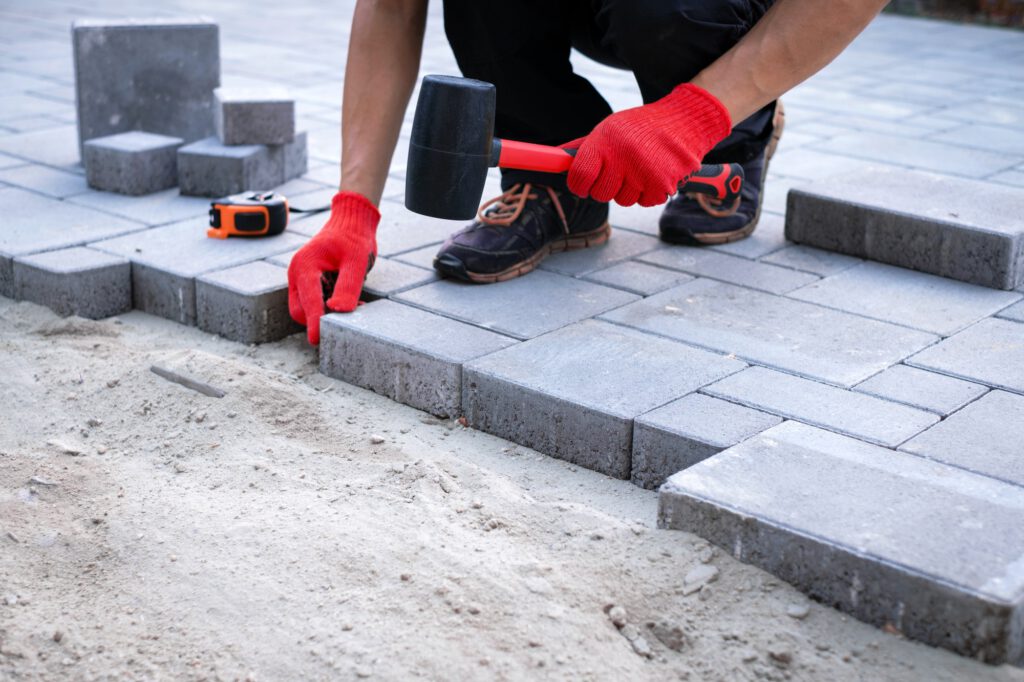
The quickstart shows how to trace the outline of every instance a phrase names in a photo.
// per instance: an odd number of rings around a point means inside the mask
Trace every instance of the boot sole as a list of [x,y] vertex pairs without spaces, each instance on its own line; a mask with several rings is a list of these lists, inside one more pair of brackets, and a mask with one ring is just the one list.
[[502,271],[495,273],[479,273],[468,271],[463,267],[460,272],[443,263],[441,270],[446,274],[475,283],[485,284],[506,281],[522,276],[532,271],[550,254],[560,252],[577,250],[606,243],[610,237],[611,229],[610,223],[606,221],[602,226],[591,232],[575,235],[571,235],[550,243],[528,258]]

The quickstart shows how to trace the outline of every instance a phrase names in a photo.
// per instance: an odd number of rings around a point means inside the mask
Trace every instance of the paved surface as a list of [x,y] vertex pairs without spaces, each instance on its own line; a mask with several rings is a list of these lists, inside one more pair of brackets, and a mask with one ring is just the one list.
[[[750,239],[705,249],[666,246],[656,239],[658,209],[612,207],[613,238],[606,247],[554,257],[525,279],[478,288],[438,281],[428,267],[436,246],[460,224],[414,216],[401,207],[410,110],[386,189],[379,239],[381,263],[366,287],[366,308],[325,322],[322,371],[441,415],[466,414],[471,424],[651,488],[686,467],[663,491],[663,525],[697,531],[839,608],[937,645],[994,661],[1024,661],[1024,584],[1020,579],[1024,465],[1019,424],[1024,413],[1024,294],[1020,289],[1024,234],[1012,208],[1024,198],[1024,33],[885,16],[821,74],[786,96],[787,127],[769,176],[761,225]],[[15,296],[29,275],[93,282],[80,268],[33,255],[61,249],[79,262],[103,267],[103,288],[133,295],[134,306],[253,343],[293,331],[283,315],[282,265],[322,225],[322,216],[296,220],[284,236],[258,243],[214,242],[203,237],[208,203],[170,190],[133,198],[88,189],[79,159],[69,24],[82,9],[71,1],[11,0],[0,9],[0,295]],[[283,89],[297,101],[296,125],[308,134],[309,172],[279,189],[300,206],[323,205],[337,186],[342,72],[352,3],[250,1],[245,9],[196,2],[99,2],[93,16],[208,14],[221,25],[222,86]],[[620,109],[641,103],[630,77],[574,56],[574,64]],[[887,177],[948,192],[916,192],[909,216],[895,216],[891,193],[864,189],[850,198],[852,183]],[[434,2],[422,65],[423,73],[457,73]],[[785,223],[790,188],[815,198],[814,208]],[[42,293],[42,303],[67,310],[67,283]],[[496,177],[489,178],[485,195],[498,194]],[[853,232],[835,229],[839,217]]]

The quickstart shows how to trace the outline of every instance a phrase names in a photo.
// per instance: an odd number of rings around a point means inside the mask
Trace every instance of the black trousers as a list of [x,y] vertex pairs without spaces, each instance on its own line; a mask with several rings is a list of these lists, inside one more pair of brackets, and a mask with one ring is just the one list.
[[[588,134],[612,109],[589,81],[574,72],[569,59],[571,47],[600,63],[632,71],[645,103],[659,99],[679,84],[688,81],[733,46],[762,16],[773,0],[444,0],[445,31],[463,76],[494,83],[497,93],[495,135],[508,139],[556,145]],[[770,135],[774,103],[734,126],[733,132],[705,157],[705,162],[745,162],[760,152]],[[504,186],[527,178],[530,174],[505,173]]]

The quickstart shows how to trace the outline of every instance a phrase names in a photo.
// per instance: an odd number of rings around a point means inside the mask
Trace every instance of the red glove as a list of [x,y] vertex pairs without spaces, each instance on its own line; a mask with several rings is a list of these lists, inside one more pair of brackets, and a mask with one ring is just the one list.
[[568,174],[568,189],[577,195],[605,202],[614,200],[625,207],[638,202],[642,207],[663,204],[669,196],[676,193],[678,184],[699,169],[704,155],[729,134],[731,125],[729,113],[718,99],[700,87],[687,83],[677,87],[659,101],[612,114],[599,123],[589,135],[566,144],[563,148],[579,148]]
[[292,257],[288,270],[290,315],[296,322],[306,326],[309,342],[315,345],[319,343],[319,321],[325,311],[322,278],[325,273],[338,273],[332,296],[327,301],[327,306],[333,311],[350,312],[356,308],[365,277],[377,254],[375,234],[380,218],[378,209],[363,195],[352,192],[339,192],[333,197],[330,217],[322,229]]

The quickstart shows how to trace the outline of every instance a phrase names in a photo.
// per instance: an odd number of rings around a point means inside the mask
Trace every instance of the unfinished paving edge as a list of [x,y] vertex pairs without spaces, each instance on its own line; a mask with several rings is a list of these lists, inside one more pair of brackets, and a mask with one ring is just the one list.
[[288,307],[288,286],[286,269],[263,261],[254,261],[237,266],[204,274],[196,278],[195,290],[196,302],[196,324],[202,330],[219,335],[230,340],[248,344],[259,344],[278,340],[301,330],[300,326],[291,319]]
[[83,247],[73,247],[32,255],[16,257],[13,262],[12,273],[15,299],[27,301],[48,307],[60,316],[75,315],[90,319],[101,319],[129,311],[132,306],[131,265],[126,258]]

